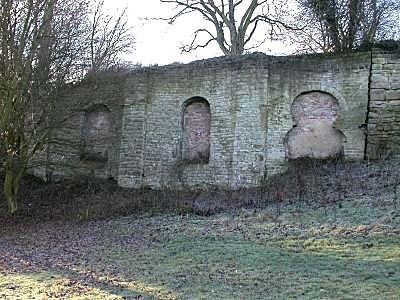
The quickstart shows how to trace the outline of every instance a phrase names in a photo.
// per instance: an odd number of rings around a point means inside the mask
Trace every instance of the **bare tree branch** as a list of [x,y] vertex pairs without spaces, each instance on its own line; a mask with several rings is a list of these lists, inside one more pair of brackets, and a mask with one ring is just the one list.
[[171,24],[175,23],[177,19],[187,14],[198,14],[202,16],[206,24],[210,25],[210,29],[207,29],[210,38],[203,42],[200,32],[205,32],[204,29],[195,31],[191,43],[182,47],[186,53],[187,52],[208,46],[211,42],[216,42],[224,55],[239,55],[250,49],[254,49],[254,42],[251,46],[255,33],[262,28],[258,25],[263,24],[265,30],[269,30],[274,33],[278,28],[282,30],[293,30],[297,28],[284,20],[280,10],[274,4],[275,0],[189,0],[160,0],[160,2],[168,4],[174,4],[177,11],[169,18],[158,18],[166,20]]
[[[195,31],[193,40],[192,41],[190,45],[182,45],[181,47],[181,51],[184,52],[189,52],[193,50],[195,50],[199,48],[204,48],[208,46],[211,42],[215,40],[215,38],[212,34],[211,32],[206,29],[199,29]],[[195,44],[197,39],[198,34],[202,32],[204,32],[208,34],[211,38],[203,44]]]
[[308,49],[312,49],[313,52],[318,51],[328,52],[332,51],[337,52],[349,51],[372,44],[377,40],[384,39],[390,39],[396,36],[399,38],[400,26],[398,17],[400,14],[400,2],[396,0],[298,0],[300,11],[299,9],[298,24],[304,25],[304,30],[296,35],[291,37],[293,42],[300,47]]
[[92,71],[97,71],[101,69],[107,69],[116,62],[117,55],[124,52],[128,52],[133,48],[134,38],[131,32],[132,28],[128,26],[127,20],[126,9],[122,11],[119,15],[115,17],[104,13],[104,0],[101,0],[95,7],[91,24],[90,45],[90,63]]
[[59,95],[66,87],[70,81],[81,78],[90,71],[104,70],[115,63],[119,54],[128,50],[132,45],[132,38],[127,23],[125,10],[117,18],[104,15],[102,2],[98,3],[91,19],[89,7],[92,0],[0,0],[0,170],[5,173],[4,190],[11,214],[17,210],[17,198],[20,179],[36,155],[53,140],[54,131],[63,125],[65,119],[74,115],[82,103],[62,103],[59,99]]

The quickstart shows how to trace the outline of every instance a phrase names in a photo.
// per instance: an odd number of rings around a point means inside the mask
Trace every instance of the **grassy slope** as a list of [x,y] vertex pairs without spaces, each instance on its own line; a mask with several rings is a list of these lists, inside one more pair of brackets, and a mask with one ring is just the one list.
[[[165,216],[136,218],[130,217],[96,223],[98,239],[89,249],[83,249],[80,256],[84,262],[65,271],[43,268],[39,271],[0,272],[0,298],[15,299],[71,298],[76,299],[109,299],[134,298],[140,295],[147,299],[314,299],[400,299],[400,210],[390,201],[363,197],[343,202],[341,206],[315,209],[292,206],[283,207],[281,216],[276,217],[273,206],[261,211],[241,210],[231,214],[225,213],[210,217],[183,216]],[[90,271],[90,280],[81,274],[86,274]]]

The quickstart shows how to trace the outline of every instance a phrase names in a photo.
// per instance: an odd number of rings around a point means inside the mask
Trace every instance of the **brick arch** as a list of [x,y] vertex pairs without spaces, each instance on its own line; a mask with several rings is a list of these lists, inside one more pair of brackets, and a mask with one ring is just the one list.
[[81,157],[82,159],[87,160],[104,161],[108,159],[108,149],[111,145],[111,141],[113,128],[113,122],[111,112],[107,106],[102,104],[97,104],[91,106],[84,111],[82,121],[81,137],[83,146]]
[[316,89],[312,88],[309,88],[305,87],[304,89],[300,89],[293,95],[297,95],[295,99],[300,96],[306,94],[314,92],[319,92],[328,95],[332,96],[337,102],[339,106],[339,118],[343,111],[347,111],[348,109],[348,102],[340,90],[330,87],[329,88],[328,86],[323,88],[323,90]]
[[209,102],[205,98],[199,97],[193,97],[184,102],[183,106],[182,123],[182,158],[187,161],[195,163],[208,163],[210,155],[210,140],[211,118],[211,111]]
[[343,145],[345,138],[344,134],[339,130],[335,128],[335,124],[340,112],[338,100],[330,94],[322,91],[311,91],[303,93],[296,97],[291,106],[291,112],[295,125],[287,134],[285,140],[286,156],[290,159],[307,158],[325,159],[339,156],[343,154]]

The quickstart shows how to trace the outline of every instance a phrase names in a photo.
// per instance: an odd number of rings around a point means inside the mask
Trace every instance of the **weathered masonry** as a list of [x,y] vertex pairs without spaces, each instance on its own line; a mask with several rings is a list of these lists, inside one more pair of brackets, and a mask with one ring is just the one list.
[[372,51],[338,56],[322,55],[271,57],[258,53],[235,58],[215,58],[183,65],[175,64],[162,67],[143,68],[124,75],[100,76],[71,93],[71,97],[83,96],[90,100],[90,105],[83,108],[80,119],[76,119],[66,135],[80,145],[78,149],[52,148],[50,159],[64,161],[74,168],[58,167],[51,171],[52,176],[68,176],[78,173],[115,179],[122,187],[180,188],[184,187],[199,188],[214,186],[229,188],[257,186],[263,178],[285,171],[288,160],[304,157],[324,158],[342,155],[347,159],[377,159],[400,154],[400,52]]

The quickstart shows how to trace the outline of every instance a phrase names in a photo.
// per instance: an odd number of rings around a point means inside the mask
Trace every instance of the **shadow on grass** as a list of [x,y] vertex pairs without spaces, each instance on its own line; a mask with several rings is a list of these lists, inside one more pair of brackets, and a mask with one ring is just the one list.
[[97,273],[95,272],[71,266],[50,266],[46,264],[42,265],[33,262],[24,256],[3,251],[0,263],[0,299],[23,299],[29,296],[33,299],[69,299],[72,297],[75,299],[100,299],[156,299],[160,298],[167,299],[176,299],[177,295],[173,291],[167,290],[164,286],[160,286],[149,284],[136,280],[129,280],[124,277]]
[[[373,237],[339,237],[332,233],[322,236],[314,231],[315,219],[307,225],[307,229],[293,232],[277,230],[281,225],[275,224],[276,228],[258,227],[265,221],[247,220],[243,217],[227,224],[225,219],[213,218],[187,218],[161,216],[141,220],[126,218],[105,223],[99,232],[79,226],[63,231],[56,227],[36,229],[14,237],[14,244],[5,238],[0,239],[0,298],[5,295],[12,299],[36,293],[41,297],[57,299],[68,296],[104,299],[126,298],[131,299],[173,299],[182,298],[225,299],[314,299],[395,299],[400,293],[400,252],[397,234]],[[346,231],[353,231],[355,224],[346,224]],[[81,250],[87,245],[91,249],[75,252],[77,244]],[[41,246],[41,235],[47,236],[45,245]],[[157,239],[155,243],[145,241],[140,245],[142,237],[149,240]],[[92,237],[96,240],[94,244],[84,241]],[[235,222],[243,223],[239,230]],[[75,229],[81,231],[81,235],[75,235]],[[64,252],[73,256],[62,257]],[[343,210],[350,214],[347,205]],[[92,224],[96,229],[99,224]]]
[[[375,253],[376,257],[372,260],[368,258],[368,248],[363,255],[361,249],[355,254],[350,251],[341,252],[329,251],[320,246],[319,250],[296,247],[289,247],[260,240],[254,242],[232,239],[231,240],[210,237],[204,238],[178,239],[159,248],[149,250],[135,255],[123,249],[104,248],[99,253],[107,261],[131,275],[140,270],[139,280],[157,285],[166,283],[170,290],[179,291],[186,298],[246,298],[253,299],[330,298],[334,299],[353,298],[361,299],[366,298],[392,299],[400,294],[400,265],[398,259],[379,259],[379,252]],[[398,245],[393,240],[386,246],[395,256],[398,251]],[[349,248],[363,248],[354,242]]]

